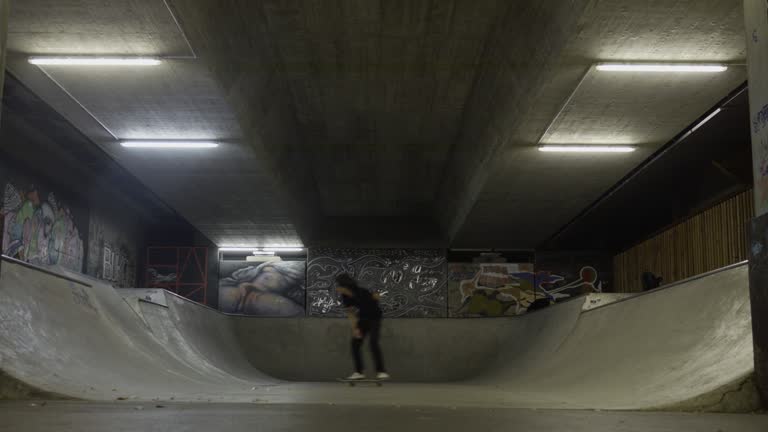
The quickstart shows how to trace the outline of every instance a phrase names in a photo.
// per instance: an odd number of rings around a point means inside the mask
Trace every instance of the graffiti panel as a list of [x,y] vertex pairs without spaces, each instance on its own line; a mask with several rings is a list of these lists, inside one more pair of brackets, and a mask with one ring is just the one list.
[[535,278],[537,282],[537,292],[554,301],[564,298],[585,294],[596,293],[603,292],[604,282],[595,268],[591,266],[584,266],[579,268],[577,272],[563,271],[537,271]]
[[612,255],[585,251],[569,251],[565,252],[543,252],[536,255],[537,291],[554,301],[564,298],[585,294],[609,291],[609,283],[611,279],[612,261]]
[[515,315],[524,313],[535,299],[534,290],[533,264],[503,263],[451,263],[448,267],[448,281],[449,317],[490,317]]
[[44,193],[34,186],[23,187],[10,182],[4,184],[3,203],[0,216],[3,220],[3,239],[2,250],[4,254],[36,265],[58,265],[82,273],[84,254],[83,239],[79,226],[82,224],[75,220],[74,212],[65,202],[59,201],[53,192]]
[[270,261],[264,262],[242,261],[230,261],[220,260],[219,307],[222,312],[258,316],[283,317],[305,316],[306,261]]
[[87,273],[110,283],[119,288],[136,287],[137,271],[138,242],[136,239],[142,236],[134,224],[113,214],[109,215],[100,211],[92,211],[89,224]]
[[335,277],[342,273],[348,273],[357,279],[360,285],[381,295],[381,306],[386,317],[445,317],[447,312],[446,279],[446,260],[444,251],[435,249],[420,250],[410,249],[324,249],[309,249],[307,298],[309,306],[309,314],[313,316],[340,317],[346,315],[335,291]]
[[540,270],[532,264],[504,263],[450,263],[448,269],[449,317],[486,317],[509,316],[525,313],[535,300],[547,299],[550,303],[563,300],[578,295],[602,292],[606,283],[603,276],[592,266],[587,265],[579,267],[574,271],[561,265],[559,270]]

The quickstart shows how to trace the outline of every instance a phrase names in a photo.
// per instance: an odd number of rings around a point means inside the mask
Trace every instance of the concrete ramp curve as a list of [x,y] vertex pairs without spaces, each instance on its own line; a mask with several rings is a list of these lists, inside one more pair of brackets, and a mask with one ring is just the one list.
[[61,269],[41,268],[3,257],[0,273],[0,398],[53,397],[106,400],[278,403],[311,403],[617,409],[698,409],[736,411],[753,409],[758,402],[752,387],[753,358],[746,264],[739,264],[671,286],[601,306],[584,307],[583,297],[524,316],[492,319],[394,319],[385,321],[382,340],[389,369],[396,380],[375,391],[344,387],[330,381],[349,372],[349,331],[345,320],[309,318],[262,318],[225,315],[164,291],[116,290],[104,282]]

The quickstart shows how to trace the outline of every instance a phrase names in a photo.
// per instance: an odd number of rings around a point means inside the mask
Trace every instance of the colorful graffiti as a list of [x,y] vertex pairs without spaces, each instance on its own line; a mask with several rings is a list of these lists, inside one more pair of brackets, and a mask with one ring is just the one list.
[[303,316],[305,312],[306,261],[270,261],[261,263],[246,261],[221,261],[220,263],[220,274],[224,276],[219,282],[219,307],[222,312],[261,316]]
[[3,206],[0,215],[3,220],[4,233],[2,249],[4,254],[36,265],[58,265],[78,272],[83,271],[83,241],[70,209],[58,201],[53,193],[49,193],[44,199],[35,187],[30,187],[25,190],[21,190],[11,183],[6,183],[4,190]]
[[523,276],[533,274],[533,264],[499,263],[469,264],[453,263],[449,265],[449,315],[453,317],[487,317],[516,315],[525,312],[530,304],[535,300],[534,285],[533,278],[528,278]]
[[346,315],[335,291],[335,276],[341,273],[348,273],[355,277],[362,286],[381,295],[381,306],[386,317],[445,317],[447,308],[446,289],[446,259],[442,250],[390,249],[310,249],[310,254],[307,274],[308,282],[307,293],[309,308],[309,314],[313,316],[338,317]]
[[479,317],[510,316],[525,313],[536,299],[548,299],[553,302],[576,295],[602,291],[602,283],[598,279],[598,273],[591,265],[580,268],[578,277],[568,278],[549,271],[534,271],[533,264],[503,263],[472,264],[466,263],[451,263],[449,267],[449,315],[453,317]]

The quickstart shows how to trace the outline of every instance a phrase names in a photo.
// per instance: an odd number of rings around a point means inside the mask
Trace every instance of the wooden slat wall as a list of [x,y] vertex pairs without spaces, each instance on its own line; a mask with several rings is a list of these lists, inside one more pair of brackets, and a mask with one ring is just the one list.
[[748,221],[754,216],[754,208],[752,190],[748,190],[705,211],[653,237],[614,257],[614,286],[617,292],[642,292],[641,274],[647,270],[662,277],[664,284],[677,281],[747,259],[748,255]]

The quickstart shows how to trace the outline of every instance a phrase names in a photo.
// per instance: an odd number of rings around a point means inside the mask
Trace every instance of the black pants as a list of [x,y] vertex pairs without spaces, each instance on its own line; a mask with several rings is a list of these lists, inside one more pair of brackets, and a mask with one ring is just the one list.
[[381,326],[381,320],[360,320],[357,324],[363,337],[359,338],[353,337],[351,343],[356,372],[362,373],[364,369],[363,360],[361,350],[365,337],[369,337],[370,348],[375,362],[376,372],[385,372],[381,350],[379,345],[379,341]]

